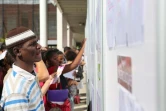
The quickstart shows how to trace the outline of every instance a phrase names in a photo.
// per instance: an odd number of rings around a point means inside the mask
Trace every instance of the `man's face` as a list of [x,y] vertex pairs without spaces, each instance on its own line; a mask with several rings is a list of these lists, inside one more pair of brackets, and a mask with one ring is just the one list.
[[20,48],[21,56],[22,61],[23,61],[27,63],[39,62],[40,61],[42,57],[41,56],[41,46],[37,43],[38,39],[36,38],[32,39],[31,39],[26,42],[22,45],[22,48]]

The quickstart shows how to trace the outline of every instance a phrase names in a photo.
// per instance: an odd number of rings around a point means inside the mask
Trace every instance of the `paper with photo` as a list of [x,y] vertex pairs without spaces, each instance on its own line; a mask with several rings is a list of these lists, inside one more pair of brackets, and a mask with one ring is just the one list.
[[54,78],[50,83],[51,84],[53,84],[57,82],[59,78],[62,73],[63,69],[64,69],[65,65],[62,65],[58,67],[56,76]]

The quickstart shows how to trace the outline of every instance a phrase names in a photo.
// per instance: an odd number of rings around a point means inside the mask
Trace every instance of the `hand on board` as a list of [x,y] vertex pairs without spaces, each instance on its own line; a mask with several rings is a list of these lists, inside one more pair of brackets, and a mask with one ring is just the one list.
[[87,38],[83,38],[85,39],[82,41],[82,47],[86,42]]

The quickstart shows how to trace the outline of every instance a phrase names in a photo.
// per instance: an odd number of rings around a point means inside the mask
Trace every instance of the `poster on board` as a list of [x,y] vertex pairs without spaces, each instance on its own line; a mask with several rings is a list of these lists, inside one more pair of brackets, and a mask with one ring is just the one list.
[[143,0],[106,0],[106,30],[107,40],[109,48],[117,47],[134,45],[143,43],[144,39],[144,29],[143,16],[144,4]]
[[92,55],[88,56],[89,58],[87,64],[88,62],[88,67],[91,67],[89,68],[88,69],[88,75],[90,82],[94,87],[95,83],[95,73],[94,68],[95,70],[95,64],[94,66],[95,62],[95,55],[94,54],[90,54]]
[[122,46],[126,46],[127,43],[126,38],[127,31],[128,27],[127,29],[128,23],[127,25],[128,20],[127,16],[128,18],[127,12],[128,11],[127,8],[128,10],[127,6],[128,2],[127,4],[127,0],[118,0],[116,1],[116,5],[115,8],[116,6],[115,15],[114,13],[115,19],[114,17],[115,21],[115,28],[114,26],[115,30],[116,44],[116,46],[120,47]]
[[95,31],[96,37],[96,50],[99,52],[101,52],[101,46],[102,36],[101,38],[102,34],[101,36],[102,29],[101,24],[101,0],[98,0],[97,3],[96,11],[96,15],[95,19],[96,23],[95,22],[96,26],[96,33]]
[[101,105],[102,101],[101,103],[101,98],[98,92],[97,93],[97,102],[96,100],[97,104],[96,111],[101,111],[102,110],[101,107],[102,103]]
[[125,88],[130,92],[132,93],[132,64],[131,57],[119,56],[117,58],[117,68],[118,80],[119,84],[123,86]]
[[115,46],[115,40],[116,42],[115,37],[115,32],[114,34],[115,27],[114,29],[115,23],[115,18],[114,20],[115,16],[114,17],[115,9],[115,1],[113,0],[107,0],[106,3],[106,28],[107,40],[109,48],[111,48]]
[[143,17],[144,13],[143,15],[144,7],[144,1],[142,0],[129,0],[128,7],[129,8],[128,15],[128,29],[129,27],[128,32],[128,45],[142,44],[144,40],[144,27],[143,23],[144,25],[143,21],[144,15]]
[[93,85],[91,83],[91,93],[90,91],[91,95],[91,99],[92,105],[92,110],[90,111],[95,111],[95,105],[96,103],[95,98],[96,94],[95,96],[95,90]]
[[95,31],[96,37],[96,43],[97,57],[97,67],[98,81],[102,80],[101,79],[100,75],[101,77],[101,71],[100,73],[101,69],[101,53],[102,55],[101,50],[101,46],[102,42],[101,44],[102,39],[102,35],[101,20],[101,0],[97,0],[96,11],[96,19],[95,17],[96,24],[95,22],[96,26],[96,33]]

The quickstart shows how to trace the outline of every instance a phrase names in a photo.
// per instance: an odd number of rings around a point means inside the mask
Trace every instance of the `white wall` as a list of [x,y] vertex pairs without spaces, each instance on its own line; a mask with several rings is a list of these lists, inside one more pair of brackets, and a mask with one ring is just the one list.
[[[156,18],[156,0],[145,0],[144,3],[144,43],[140,45],[138,45],[127,47],[116,48],[112,50],[109,50],[108,47],[107,43],[106,32],[105,31],[103,36],[104,42],[104,64],[105,70],[104,68],[105,78],[105,89],[106,87],[105,94],[106,96],[105,101],[106,105],[105,106],[105,111],[118,111],[119,105],[118,107],[119,99],[118,85],[117,78],[117,56],[120,55],[124,56],[128,56],[132,58],[132,62],[133,86],[132,84],[133,90],[133,94],[137,99],[144,109],[146,111],[157,111],[156,108],[156,75],[157,77],[156,70]],[[104,32],[106,27],[106,25],[105,27],[106,22],[104,22]],[[105,14],[107,13],[103,13],[105,18]],[[105,6],[104,9],[105,11]]]
[[[142,44],[132,45],[133,46],[116,47],[112,49],[108,49],[106,29],[106,0],[102,0],[103,4],[103,34],[102,38],[103,42],[102,47],[103,45],[103,75],[102,73],[103,79],[103,89],[101,89],[103,92],[102,102],[104,103],[104,111],[119,111],[119,99],[119,94],[117,76],[117,57],[118,55],[131,57],[132,61],[132,74],[133,78],[132,83],[133,93],[132,91],[133,96],[135,96],[140,105],[143,107],[144,111],[158,111],[157,108],[157,72],[156,65],[157,67],[156,46],[156,42],[157,38],[156,33],[156,21],[157,16],[156,14],[157,8],[156,6],[157,0],[144,0],[144,10],[143,14],[144,30],[144,41]],[[87,55],[90,55],[90,46],[89,44],[96,39],[92,39],[88,38],[87,50]],[[93,14],[88,14],[88,18],[87,20],[89,24],[91,20],[89,18],[92,18]],[[94,2],[93,0],[88,2],[90,6],[88,10],[91,13],[90,11],[93,6],[90,2]],[[89,37],[90,33],[91,32],[87,33],[86,37]],[[90,31],[89,26],[88,24],[86,28]],[[93,65],[96,65],[96,61],[94,62],[95,64]],[[93,75],[97,76],[97,73]],[[98,55],[94,55],[95,57]],[[93,69],[96,70],[96,68]],[[97,71],[92,71],[95,72]]]

